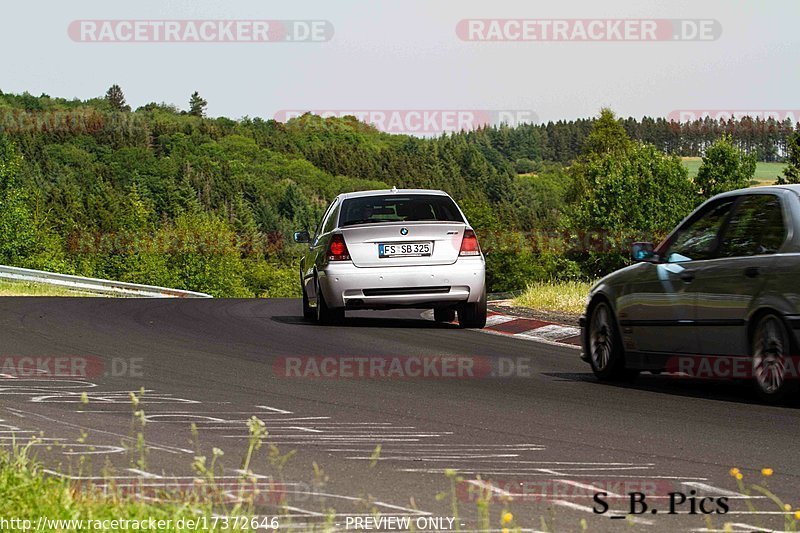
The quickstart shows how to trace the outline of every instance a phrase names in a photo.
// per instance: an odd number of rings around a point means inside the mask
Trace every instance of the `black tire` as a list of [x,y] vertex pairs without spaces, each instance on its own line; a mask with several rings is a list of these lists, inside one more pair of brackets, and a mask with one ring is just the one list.
[[455,321],[456,314],[455,309],[451,308],[434,308],[434,318],[436,322],[445,323],[450,323]]
[[751,342],[752,366],[753,371],[752,384],[758,397],[763,401],[770,403],[782,403],[790,399],[794,399],[797,391],[797,381],[792,381],[793,373],[787,366],[793,363],[790,359],[793,354],[790,334],[782,318],[776,314],[770,313],[760,317],[753,330]]
[[487,312],[487,306],[485,288],[478,302],[463,304],[458,310],[459,327],[463,328],[471,328],[480,329],[486,326]]
[[640,371],[625,368],[625,361],[624,352],[615,317],[609,305],[602,301],[592,307],[587,321],[588,335],[587,344],[589,352],[589,361],[595,376],[602,381],[628,381],[634,379]]
[[302,299],[302,303],[303,317],[308,320],[312,320],[316,317],[316,313],[315,309],[310,307],[309,300],[306,292],[305,285],[303,278],[302,271],[300,277],[301,283]]
[[315,281],[315,286],[317,298],[316,317],[317,322],[321,325],[335,325],[344,320],[344,309],[329,308],[326,303],[322,292],[319,285],[318,281]]

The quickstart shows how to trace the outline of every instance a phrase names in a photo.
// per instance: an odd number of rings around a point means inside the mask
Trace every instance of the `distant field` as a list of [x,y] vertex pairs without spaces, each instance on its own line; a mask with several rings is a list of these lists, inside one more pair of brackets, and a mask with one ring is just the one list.
[[[784,163],[758,162],[756,168],[755,179],[758,185],[770,185],[775,183],[778,177],[783,171],[786,165]],[[692,178],[697,175],[701,162],[701,158],[697,157],[685,157],[681,160]]]

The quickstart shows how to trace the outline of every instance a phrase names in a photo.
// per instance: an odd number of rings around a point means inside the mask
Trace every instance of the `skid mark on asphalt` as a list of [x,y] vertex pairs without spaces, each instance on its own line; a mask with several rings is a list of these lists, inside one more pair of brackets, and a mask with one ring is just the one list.
[[[208,404],[201,406],[201,402],[145,388],[143,405],[147,410],[144,419],[147,425],[175,424],[187,427],[194,425],[199,432],[215,434],[223,438],[247,441],[250,437],[247,427],[248,420],[255,414],[266,424],[270,441],[280,444],[314,445],[344,443],[350,445],[387,442],[418,442],[425,439],[446,436],[451,432],[423,432],[413,426],[404,426],[383,422],[338,422],[327,416],[296,416],[293,411],[259,404],[253,411],[207,411]],[[24,422],[7,423],[0,419],[0,446],[15,444],[23,441],[33,447],[43,446],[62,455],[124,454],[131,451],[124,447],[99,444],[88,444],[67,438],[39,436],[41,430],[28,427],[38,422],[47,424],[49,428],[86,431],[94,438],[103,437],[133,444],[133,438],[129,435],[90,426],[92,414],[131,415],[131,391],[104,391],[95,383],[81,379],[13,379],[0,380],[0,394],[31,405],[52,404],[80,404],[73,412],[81,422],[73,422],[26,409],[7,408],[9,414]],[[348,516],[373,516],[373,508],[380,513],[398,516],[431,516],[429,512],[356,496],[330,492],[298,482],[281,482],[277,502],[262,502],[272,517],[281,510],[281,519],[301,521],[297,527],[330,519],[329,514],[310,509],[302,503],[313,498],[326,503],[325,508],[337,507],[336,519]],[[133,495],[144,500],[158,500],[158,493],[181,486],[193,491],[196,483],[204,481],[194,476],[168,476],[134,468],[125,468],[126,476],[70,476],[54,470],[45,470],[49,475],[65,477],[106,490],[111,482],[115,490],[146,492]],[[276,482],[269,477],[249,472],[244,477],[241,472],[236,476],[217,476],[214,481],[232,484],[231,490],[223,490],[224,503],[242,503],[262,489],[268,496],[270,486],[274,489]],[[160,444],[148,438],[147,448],[152,452],[195,454],[194,450]],[[250,494],[241,494],[240,485],[245,477],[255,481],[245,483]]]
[[[379,459],[370,455],[371,449],[366,447],[339,446],[325,448],[330,452],[347,453],[346,458],[363,461],[380,461],[394,465],[402,472],[441,475],[449,471],[457,471],[464,479],[463,483],[476,489],[473,494],[461,487],[460,499],[473,502],[476,494],[485,494],[520,505],[535,503],[551,505],[589,517],[614,520],[624,519],[628,523],[647,528],[665,524],[650,517],[627,516],[629,492],[651,489],[646,498],[666,505],[670,491],[688,492],[694,489],[699,497],[725,497],[732,501],[730,515],[757,515],[770,516],[782,513],[770,510],[750,510],[742,505],[747,500],[767,501],[765,496],[745,494],[711,485],[708,478],[676,475],[661,471],[656,463],[637,462],[555,461],[535,460],[546,450],[545,446],[534,444],[467,445],[426,443],[418,445],[388,445],[382,449]],[[594,512],[594,494],[605,491],[609,499],[624,503],[601,516]],[[408,462],[420,463],[420,467],[409,467]],[[498,483],[495,478],[506,479]],[[682,511],[678,514],[689,515]]]
[[[307,449],[319,448],[348,460],[378,462],[399,472],[442,475],[453,469],[471,485],[517,502],[542,501],[579,514],[593,514],[591,479],[626,481],[632,478],[671,482],[685,490],[692,489],[707,495],[724,496],[736,501],[764,497],[745,495],[710,485],[705,477],[674,476],[660,472],[655,463],[540,460],[547,447],[539,443],[465,444],[451,431],[427,430],[410,425],[379,421],[340,421],[336,417],[263,405],[254,405],[252,410],[226,410],[208,407],[215,405],[148,389],[144,393],[145,420],[148,426],[171,425],[196,428],[199,433],[245,443],[250,437],[246,423],[254,415],[264,422],[271,441],[278,445],[296,445]],[[0,396],[28,403],[31,409],[6,408],[15,421],[0,420],[0,446],[37,436],[36,446],[46,446],[66,455],[120,455],[130,451],[121,446],[106,444],[91,445],[71,439],[38,436],[39,431],[30,427],[39,421],[68,430],[85,430],[94,435],[131,443],[130,435],[94,427],[88,422],[95,413],[131,416],[130,391],[104,391],[95,383],[81,379],[0,379]],[[363,497],[329,492],[298,482],[280,484],[280,496],[289,501],[289,519],[298,521],[297,527],[325,519],[324,514],[308,507],[312,498],[322,499],[337,509],[337,517],[366,515]],[[97,483],[129,484],[152,489],[142,498],[157,498],[157,488],[169,488],[170,484],[197,483],[196,476],[179,477],[128,468],[129,475],[101,478],[74,478]],[[521,494],[517,486],[492,486],[491,477],[540,479],[572,490],[557,490],[557,497]],[[78,423],[38,413],[33,406],[52,403],[69,405],[82,422]],[[384,502],[369,501],[385,514],[423,516],[431,513]],[[253,488],[274,496],[275,480],[268,476],[248,472]],[[148,439],[148,448],[154,452],[194,454],[193,450],[158,443]],[[227,502],[236,502],[248,497],[232,488],[222,492]],[[773,511],[740,511],[731,509],[730,515],[781,514]],[[639,517],[627,517],[628,521],[641,526],[652,526],[654,521]],[[221,476],[221,482],[241,482],[242,472],[235,476]],[[621,517],[625,511],[610,511],[605,518]],[[277,503],[265,501],[266,510],[275,511]],[[64,475],[50,470],[50,475]],[[657,494],[653,499],[667,497]]]

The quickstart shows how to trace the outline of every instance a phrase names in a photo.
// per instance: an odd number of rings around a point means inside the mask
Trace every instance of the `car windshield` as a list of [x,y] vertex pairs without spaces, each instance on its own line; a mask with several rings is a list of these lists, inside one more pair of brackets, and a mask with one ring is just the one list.
[[464,222],[460,212],[452,199],[445,195],[415,194],[410,195],[391,194],[387,195],[358,197],[345,200],[342,206],[339,226],[387,222],[436,221]]

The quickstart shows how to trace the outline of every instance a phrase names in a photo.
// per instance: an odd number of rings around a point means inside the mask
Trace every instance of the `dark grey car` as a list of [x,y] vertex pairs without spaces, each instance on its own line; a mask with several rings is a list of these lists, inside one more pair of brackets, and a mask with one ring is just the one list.
[[590,364],[595,375],[602,380],[631,378],[643,370],[656,372],[695,370],[705,364],[709,377],[751,378],[759,395],[768,400],[783,399],[796,385],[798,331],[800,327],[800,185],[761,187],[734,191],[711,198],[691,214],[656,249],[650,243],[636,243],[633,248],[635,264],[604,277],[590,290],[586,312],[582,319],[583,359]]

